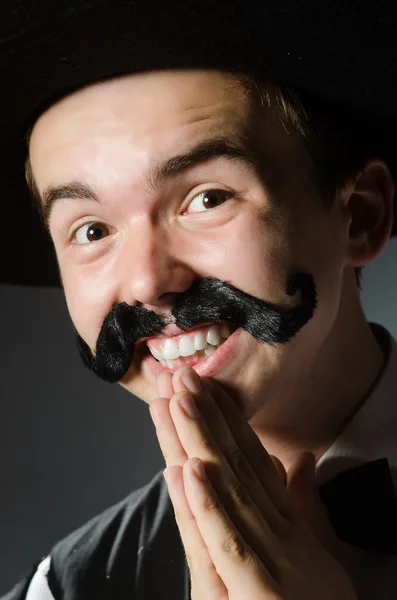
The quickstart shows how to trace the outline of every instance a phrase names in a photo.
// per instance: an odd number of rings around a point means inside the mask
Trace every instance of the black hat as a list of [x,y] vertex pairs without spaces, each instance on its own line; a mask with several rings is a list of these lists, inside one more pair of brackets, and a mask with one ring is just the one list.
[[276,80],[352,109],[384,128],[387,160],[396,180],[397,144],[394,140],[397,129],[397,2],[393,0],[172,0],[166,2],[152,0],[3,0],[0,4],[0,113],[1,191],[0,282],[51,286],[59,282],[53,248],[37,216],[25,184],[24,171],[27,131],[39,114],[59,98],[90,83],[118,75],[161,68],[214,68],[243,71],[257,75],[266,72]]

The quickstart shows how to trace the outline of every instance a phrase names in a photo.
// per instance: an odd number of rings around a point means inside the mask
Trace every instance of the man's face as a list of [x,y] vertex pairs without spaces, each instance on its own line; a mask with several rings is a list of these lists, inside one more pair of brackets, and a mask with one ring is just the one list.
[[[272,346],[257,341],[244,329],[211,329],[209,322],[187,334],[191,343],[215,348],[219,333],[224,336],[218,349],[160,364],[150,353],[146,343],[141,343],[122,385],[149,403],[156,395],[156,376],[163,370],[175,371],[182,363],[192,364],[202,376],[211,376],[235,390],[250,417],[270,398],[288,399],[296,386],[310,374],[316,357],[335,328],[341,291],[344,262],[344,241],[347,227],[339,203],[326,211],[309,180],[305,156],[297,141],[271,119],[252,115],[247,95],[232,78],[219,72],[201,71],[143,73],[89,87],[66,98],[44,113],[34,127],[29,148],[32,168],[40,195],[57,196],[48,215],[49,230],[55,245],[69,311],[77,331],[94,351],[102,323],[113,306],[121,302],[141,306],[161,314],[170,312],[177,297],[201,277],[216,277],[251,295],[281,307],[295,306],[297,299],[285,295],[286,280],[294,269],[314,274],[319,302],[314,318],[289,343]],[[213,139],[242,147],[245,141],[260,153],[261,171],[242,158],[217,155],[185,165],[185,169],[158,170],[159,165]],[[171,324],[156,338],[148,342],[154,351],[163,352],[167,337],[180,349],[181,331]]]

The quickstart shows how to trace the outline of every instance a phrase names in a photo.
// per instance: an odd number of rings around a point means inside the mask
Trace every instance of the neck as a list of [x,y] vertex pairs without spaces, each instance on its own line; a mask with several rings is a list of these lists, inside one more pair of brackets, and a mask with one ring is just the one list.
[[298,455],[305,451],[313,451],[317,462],[335,440],[367,398],[385,363],[385,357],[364,314],[356,289],[342,301],[332,330],[315,359],[311,363],[305,376],[300,372],[299,377],[284,377],[282,385],[273,397],[272,407],[265,410],[264,406],[249,422],[267,451],[281,460],[287,471]]

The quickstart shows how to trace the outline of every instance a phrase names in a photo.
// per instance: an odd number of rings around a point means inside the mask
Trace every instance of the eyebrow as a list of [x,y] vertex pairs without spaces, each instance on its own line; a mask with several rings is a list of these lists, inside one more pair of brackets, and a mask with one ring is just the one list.
[[[165,181],[173,178],[205,162],[219,158],[223,158],[232,161],[244,162],[258,176],[259,170],[255,154],[247,143],[247,139],[234,137],[233,139],[220,137],[214,138],[200,142],[184,153],[167,159],[149,170],[147,181],[150,187],[155,193]],[[79,181],[73,181],[65,184],[57,185],[50,184],[43,193],[42,198],[43,209],[42,214],[45,227],[48,229],[51,213],[57,201],[64,199],[90,200],[101,203],[100,198],[89,185]]]

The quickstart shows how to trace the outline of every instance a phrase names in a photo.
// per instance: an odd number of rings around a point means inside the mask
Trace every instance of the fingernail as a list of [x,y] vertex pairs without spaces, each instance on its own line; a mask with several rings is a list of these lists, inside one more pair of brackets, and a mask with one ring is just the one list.
[[189,367],[185,371],[181,377],[182,381],[191,393],[198,393],[201,389],[201,382],[199,377],[197,373],[193,369]]
[[207,480],[207,477],[203,463],[200,459],[197,459],[193,464],[193,468],[200,480],[205,481]]
[[200,413],[193,399],[190,395],[186,394],[184,394],[179,400],[180,405],[190,418],[192,418],[196,419],[200,418]]

